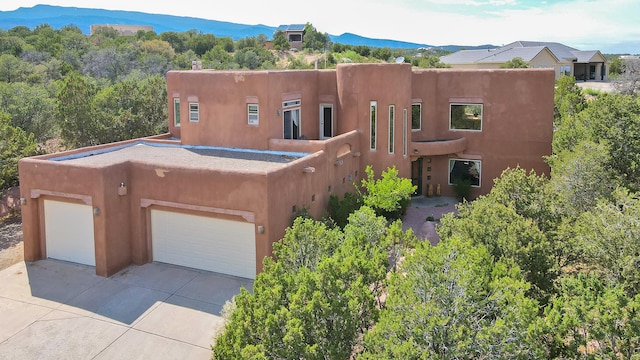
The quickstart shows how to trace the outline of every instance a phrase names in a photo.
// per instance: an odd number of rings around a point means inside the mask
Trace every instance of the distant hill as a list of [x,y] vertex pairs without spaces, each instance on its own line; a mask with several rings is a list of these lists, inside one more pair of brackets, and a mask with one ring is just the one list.
[[[48,5],[37,5],[30,8],[22,7],[12,11],[0,11],[0,28],[7,30],[16,26],[26,26],[32,29],[38,25],[46,23],[57,29],[70,24],[76,25],[86,34],[90,34],[90,25],[95,24],[117,24],[153,26],[155,32],[160,33],[169,31],[182,32],[195,29],[204,33],[211,33],[218,37],[230,37],[235,40],[247,37],[252,37],[262,34],[271,37],[277,28],[261,24],[255,25],[249,25],[190,17],[153,14],[138,12],[54,6]],[[345,33],[341,35],[330,35],[333,42],[351,45],[361,45],[373,47],[382,47],[410,49],[435,47],[450,51],[456,51],[461,48],[474,49],[482,47],[451,45],[443,46],[437,46],[394,40],[369,38],[350,33]]]

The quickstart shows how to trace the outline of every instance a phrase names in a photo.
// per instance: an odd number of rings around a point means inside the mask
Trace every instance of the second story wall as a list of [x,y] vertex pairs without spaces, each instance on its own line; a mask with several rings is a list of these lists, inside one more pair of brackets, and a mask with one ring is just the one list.
[[[319,139],[320,134],[319,117],[321,104],[330,104],[334,110],[334,119],[338,118],[336,111],[335,73],[331,71],[173,71],[168,73],[168,94],[170,122],[170,132],[184,144],[259,149],[268,149],[269,138]],[[180,126],[175,126],[174,102],[179,99]]]

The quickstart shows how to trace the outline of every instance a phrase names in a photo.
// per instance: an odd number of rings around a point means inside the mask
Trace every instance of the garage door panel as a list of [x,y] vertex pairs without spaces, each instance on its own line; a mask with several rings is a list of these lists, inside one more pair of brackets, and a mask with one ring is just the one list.
[[49,200],[44,200],[44,213],[46,248],[47,257],[67,261],[88,265],[95,266],[95,247],[93,221],[93,211],[91,206],[87,205]]
[[151,213],[152,247],[153,259],[157,261],[249,278],[255,278],[255,235],[254,224],[239,221],[235,221],[153,209]]

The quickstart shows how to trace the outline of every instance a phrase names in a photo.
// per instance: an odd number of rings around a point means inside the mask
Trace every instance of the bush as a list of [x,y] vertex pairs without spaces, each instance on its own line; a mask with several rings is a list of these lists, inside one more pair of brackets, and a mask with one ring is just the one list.
[[361,195],[362,194],[346,192],[342,201],[337,195],[331,195],[329,201],[329,215],[336,224],[342,228],[347,224],[349,215],[358,209],[363,205],[363,199]]
[[453,188],[457,198],[459,202],[465,201],[470,199],[471,191],[471,180],[467,179],[456,179],[453,184]]

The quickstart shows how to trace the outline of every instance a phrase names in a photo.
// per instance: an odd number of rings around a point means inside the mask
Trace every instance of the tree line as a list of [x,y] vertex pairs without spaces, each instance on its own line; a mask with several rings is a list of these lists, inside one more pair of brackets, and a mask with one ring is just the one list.
[[640,151],[640,97],[619,93],[584,96],[572,77],[565,76],[556,81],[553,153],[547,159],[551,169],[550,176],[515,168],[504,170],[489,194],[458,205],[458,214],[445,214],[437,227],[441,240],[436,247],[415,238],[411,230],[404,232],[397,218],[412,186],[404,187],[391,168],[375,181],[369,168],[366,179],[342,199],[333,199],[328,214],[321,219],[297,218],[281,242],[274,245],[274,259],[264,259],[264,272],[257,276],[252,294],[245,290],[224,308],[226,326],[213,347],[213,358],[290,359],[568,359],[631,359],[640,356]]

